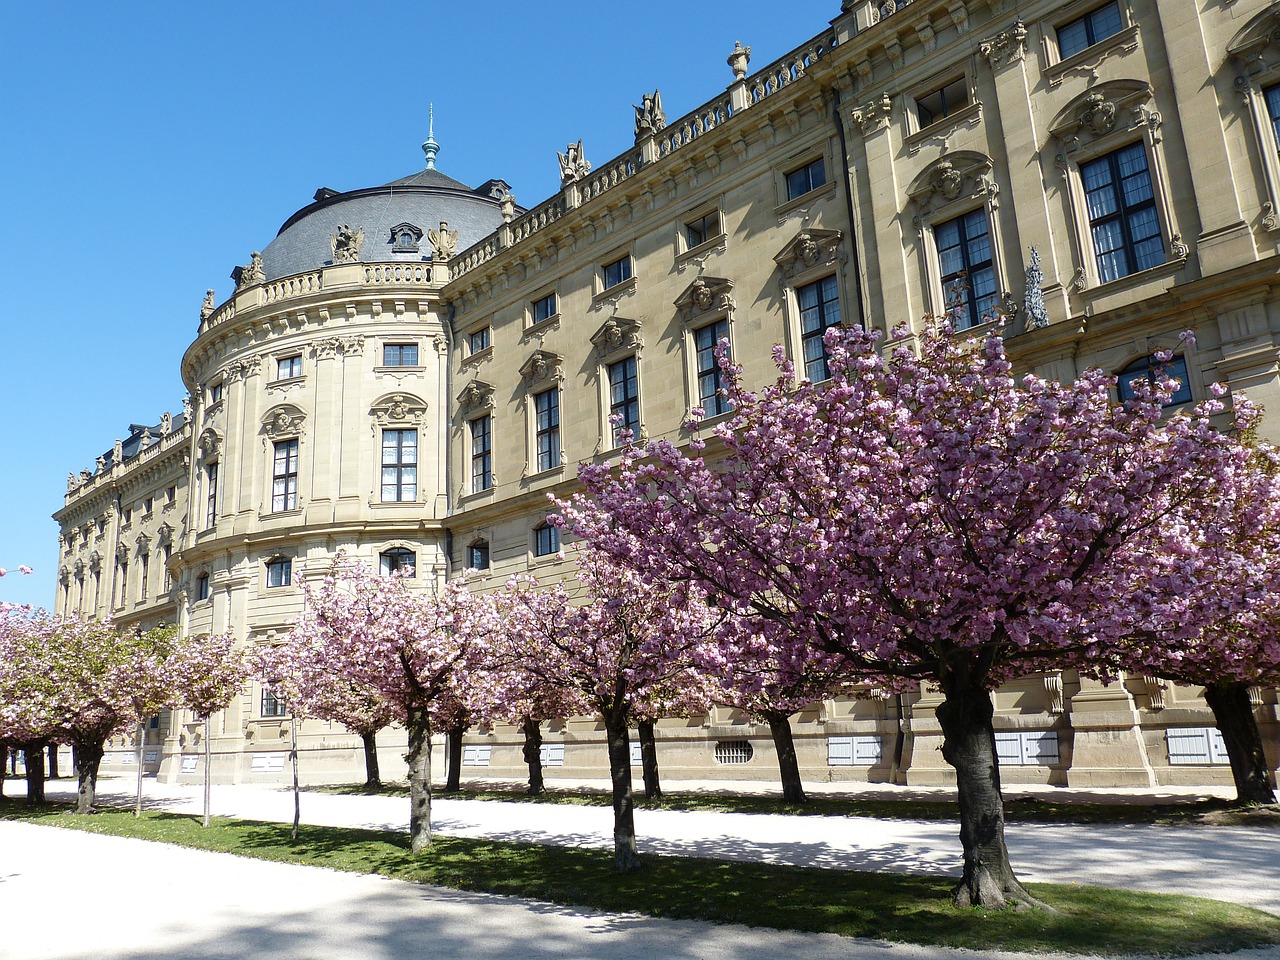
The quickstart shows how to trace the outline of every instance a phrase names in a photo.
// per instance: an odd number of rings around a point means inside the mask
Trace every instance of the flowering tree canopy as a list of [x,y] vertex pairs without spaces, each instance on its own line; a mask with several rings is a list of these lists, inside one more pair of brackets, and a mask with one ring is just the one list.
[[1004,678],[1033,670],[1092,665],[1141,620],[1157,618],[1185,635],[1194,629],[1200,595],[1196,564],[1167,564],[1159,580],[1144,576],[1135,556],[1185,557],[1198,539],[1187,527],[1209,528],[1220,518],[1248,461],[1247,451],[1211,423],[1223,405],[1209,400],[1190,415],[1161,419],[1172,382],[1159,381],[1122,406],[1112,400],[1113,377],[1094,369],[1068,385],[1031,376],[1015,380],[999,334],[964,342],[938,324],[885,356],[871,331],[834,328],[824,337],[832,378],[819,385],[797,379],[779,347],[777,381],[757,395],[743,388],[740,371],[721,359],[735,418],[714,432],[720,450],[713,466],[700,439],[688,454],[668,440],[627,447],[617,465],[585,465],[579,473],[588,491],[565,510],[568,524],[587,542],[651,580],[690,584],[750,625],[788,663],[812,649],[844,660],[850,675],[891,685],[927,681],[941,685],[944,756],[957,771],[965,858],[957,903],[1032,902],[1007,863],[989,691]]

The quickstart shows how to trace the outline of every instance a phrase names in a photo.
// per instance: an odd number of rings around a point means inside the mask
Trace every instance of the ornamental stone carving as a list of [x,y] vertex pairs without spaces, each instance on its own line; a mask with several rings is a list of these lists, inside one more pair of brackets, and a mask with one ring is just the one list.
[[723,278],[698,276],[674,302],[682,320],[687,321],[712,310],[731,314],[736,305],[730,293],[734,285],[733,281]]
[[171,414],[167,411],[162,414],[159,429],[162,437],[172,434],[173,423]]
[[166,522],[161,525],[157,530],[157,543],[162,546],[171,544],[174,531],[174,528]]
[[463,389],[458,397],[460,407],[464,410],[484,408],[492,406],[493,385],[478,379],[469,382]]
[[807,228],[800,231],[774,258],[781,272],[780,281],[784,286],[793,277],[821,264],[834,264],[843,259],[840,252],[841,233],[837,231]]
[[665,113],[662,107],[660,91],[656,90],[652,95],[647,94],[643,95],[641,105],[634,106],[635,114],[635,139],[636,143],[649,136],[655,135],[666,127]]
[[632,350],[639,351],[644,347],[641,335],[641,321],[617,317],[611,317],[589,338],[599,354],[603,356],[624,350]]
[[265,282],[265,272],[261,253],[254,250],[251,254],[251,260],[249,264],[244,266],[238,266],[234,268],[231,275],[237,290]]
[[591,165],[585,158],[583,150],[583,142],[580,138],[577,143],[568,143],[565,153],[557,153],[561,170],[561,180],[562,186],[578,182],[586,177],[591,169]]
[[58,579],[61,584],[66,585],[69,583],[70,577],[70,571],[66,565],[62,565],[59,569]]
[[202,304],[200,312],[200,320],[205,321],[213,313],[216,307],[215,291],[207,288]]
[[415,395],[408,393],[401,392],[386,395],[371,406],[371,411],[377,424],[384,427],[405,427],[421,425],[425,420],[428,407],[427,403]]
[[739,41],[735,41],[735,47],[726,60],[731,69],[735,80],[741,80],[746,77],[751,54],[751,46],[744,47]]
[[1081,123],[1087,125],[1096,135],[1102,135],[1110,132],[1116,123],[1117,108],[1114,102],[1108,100],[1100,93],[1092,93],[1086,99],[1085,106],[1081,114]]
[[892,101],[888,92],[883,92],[880,97],[852,110],[850,115],[854,122],[858,124],[863,136],[868,136],[877,131],[887,129],[889,125],[892,108]]
[[1150,110],[1147,105],[1154,94],[1150,85],[1142,81],[1130,80],[1118,80],[1099,85],[1085,95],[1074,100],[1061,111],[1047,129],[1062,148],[1055,159],[1065,173],[1070,164],[1067,158],[1086,144],[1107,136],[1117,129],[1123,116],[1129,116],[1129,129],[1146,131],[1152,142],[1157,142],[1161,118],[1158,112]]
[[434,229],[429,230],[427,236],[433,252],[433,260],[447,260],[454,256],[459,239],[458,231],[449,230],[447,221],[441,220],[438,230]]
[[986,59],[993,70],[1024,59],[1027,47],[1028,29],[1019,18],[1011,27],[991,38],[983,41],[979,47],[980,54]]
[[263,433],[271,440],[275,440],[298,436],[302,433],[302,428],[306,418],[305,413],[291,404],[281,404],[269,410],[262,420]]
[[217,457],[221,451],[222,443],[222,439],[211,427],[202,432],[197,442],[197,445],[203,458],[207,460]]
[[344,224],[338,227],[335,233],[330,236],[332,255],[332,260],[334,264],[357,262],[364,236],[362,227],[353,229],[348,225]]
[[102,567],[102,556],[96,549],[89,555],[88,563],[89,569],[93,572],[100,572]]
[[539,348],[528,358],[519,371],[523,382],[530,386],[552,380],[559,382],[563,381],[562,364],[564,359],[559,355]]
[[1043,277],[1038,249],[1032,245],[1029,263],[1026,270],[1024,307],[1025,313],[1025,328],[1029,330],[1039,329],[1048,325],[1049,320],[1042,289]]
[[136,551],[138,555],[143,556],[148,555],[150,551],[150,546],[151,538],[145,533],[140,533],[136,539]]
[[128,545],[124,543],[119,543],[115,551],[115,556],[118,562],[127,562],[129,555],[129,550]]

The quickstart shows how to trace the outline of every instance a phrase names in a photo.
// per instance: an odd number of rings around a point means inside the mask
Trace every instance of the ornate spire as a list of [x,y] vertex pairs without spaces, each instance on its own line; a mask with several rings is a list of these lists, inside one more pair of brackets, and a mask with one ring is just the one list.
[[426,169],[435,169],[435,160],[440,148],[439,144],[434,137],[434,128],[433,103],[429,107],[429,131],[427,140],[422,143],[422,149],[426,158]]

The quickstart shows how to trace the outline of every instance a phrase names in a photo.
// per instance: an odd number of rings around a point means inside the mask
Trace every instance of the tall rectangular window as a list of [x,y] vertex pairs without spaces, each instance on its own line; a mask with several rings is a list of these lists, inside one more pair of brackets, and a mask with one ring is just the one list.
[[933,227],[947,313],[956,329],[965,329],[978,324],[991,314],[998,302],[998,295],[986,209],[979,209]]
[[550,555],[558,552],[560,548],[560,542],[559,529],[545,523],[536,528],[534,532],[534,550],[535,556],[541,557]]
[[815,383],[828,379],[830,375],[823,336],[828,328],[841,324],[841,314],[836,277],[833,275],[796,288],[796,295],[800,311],[802,352],[805,377]]
[[532,302],[532,322],[536,324],[549,319],[557,313],[557,305],[556,296],[554,292]]
[[633,439],[638,439],[640,427],[637,364],[636,357],[632,356],[608,365],[608,377],[610,389],[610,418],[621,418],[614,427],[613,439],[615,445],[621,444],[621,431],[630,430]]
[[1060,59],[1066,59],[1109,37],[1119,33],[1124,27],[1118,0],[1112,1],[1075,20],[1069,22],[1056,29]]
[[149,563],[149,554],[142,554],[140,558],[140,600],[145,601],[148,597]]
[[274,445],[273,483],[272,498],[272,512],[279,512],[296,509],[297,505],[298,463],[298,439],[278,441]]
[[1273,148],[1280,149],[1280,83],[1264,90],[1264,96],[1273,130],[1274,139],[1272,144]]
[[302,375],[302,359],[301,355],[291,356],[277,359],[277,379],[280,380],[298,377]]
[[267,586],[271,588],[287,586],[291,585],[291,573],[292,563],[291,558],[284,558],[278,557],[266,562]]
[[206,507],[205,528],[210,529],[216,524],[216,509],[218,478],[218,463],[211,463],[206,466]]
[[381,497],[383,502],[411,502],[417,499],[418,434],[416,429],[389,430],[382,431]]
[[275,694],[270,688],[263,686],[261,696],[260,715],[265,718],[286,716],[286,703],[284,698]]
[[223,383],[218,383],[210,386],[209,391],[209,403],[211,406],[220,402],[223,397]]
[[607,289],[632,278],[632,264],[630,256],[628,255],[602,266],[603,280],[603,287]]
[[471,488],[473,493],[490,489],[492,485],[492,456],[491,415],[486,415],[469,421],[471,441]]
[[716,348],[720,341],[728,337],[728,321],[721,319],[694,331],[696,354],[698,392],[698,406],[702,407],[706,416],[711,417],[728,412],[730,405],[728,399],[720,393],[722,386],[722,372],[715,354]]
[[127,600],[127,594],[129,563],[125,560],[118,561],[119,583],[119,591],[118,606],[124,606]]
[[787,200],[793,200],[827,183],[824,158],[820,157],[807,164],[786,174]]
[[1164,263],[1166,258],[1144,144],[1136,143],[1081,165],[1080,170],[1087,202],[1087,208],[1100,283],[1104,283]]
[[535,419],[535,435],[537,455],[537,468],[539,472],[552,469],[561,465],[559,393],[558,388],[553,388],[534,395]]
[[94,594],[93,605],[96,612],[100,604],[101,578],[101,569],[93,569]]
[[167,545],[162,548],[163,580],[163,590],[166,594],[172,589],[172,575],[169,567],[169,563],[172,553],[172,547]]
[[962,77],[946,84],[928,93],[916,98],[918,124],[921,129],[941,120],[967,106],[970,102],[969,89],[966,78]]
[[383,366],[418,366],[418,346],[415,342],[406,344],[383,344]]

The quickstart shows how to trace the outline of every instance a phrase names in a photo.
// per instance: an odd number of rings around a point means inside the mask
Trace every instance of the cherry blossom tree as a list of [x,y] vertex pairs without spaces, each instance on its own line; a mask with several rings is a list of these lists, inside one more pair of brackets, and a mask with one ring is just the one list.
[[1087,670],[1149,614],[1177,628],[1171,642],[1195,630],[1195,570],[1154,582],[1125,559],[1140,547],[1148,555],[1182,555],[1189,541],[1186,523],[1213,526],[1247,462],[1247,452],[1212,423],[1223,404],[1207,401],[1190,415],[1161,420],[1171,383],[1163,381],[1124,407],[1112,400],[1113,377],[1094,369],[1067,385],[1030,376],[1015,380],[999,333],[965,342],[938,323],[886,354],[870,331],[834,328],[824,336],[832,378],[820,385],[799,381],[780,347],[774,352],[781,376],[758,395],[744,388],[740,371],[722,359],[735,418],[714,432],[723,449],[714,466],[703,457],[705,442],[695,439],[687,453],[668,439],[625,448],[618,464],[585,465],[579,472],[587,491],[566,508],[567,523],[582,539],[654,581],[693,585],[713,602],[743,619],[788,662],[805,648],[845,660],[849,676],[897,687],[926,680],[940,685],[944,758],[956,770],[964,859],[957,905],[1034,904],[1012,871],[1004,838],[1003,802],[994,740],[991,690],[1009,676],[1074,664]]
[[26,793],[28,805],[44,803],[43,746],[57,736],[56,719],[48,670],[49,662],[55,652],[46,642],[51,618],[45,611],[8,603],[0,603],[0,739],[6,747],[0,760],[7,760],[9,749],[23,749],[27,758]]
[[525,655],[520,664],[536,684],[557,692],[568,703],[581,703],[605,724],[613,796],[615,865],[620,872],[633,871],[640,866],[635,836],[629,730],[638,703],[648,703],[685,687],[677,678],[693,671],[693,647],[710,632],[710,613],[677,585],[670,587],[645,583],[633,570],[615,564],[596,551],[580,551],[577,557],[575,597],[560,584],[541,591],[530,581],[513,581],[509,625]]
[[203,826],[209,826],[211,819],[211,746],[210,718],[212,714],[227,707],[243,687],[249,676],[249,662],[231,634],[196,634],[179,640],[165,664],[165,671],[171,707],[190,710],[203,724],[204,761],[203,765]]
[[353,681],[379,692],[392,705],[407,728],[409,741],[410,819],[411,851],[417,856],[431,845],[431,739],[433,730],[456,703],[470,656],[483,656],[482,648],[496,628],[491,604],[478,603],[461,580],[450,582],[436,594],[409,591],[403,576],[378,576],[359,564],[345,565],[340,560],[322,581],[306,584],[307,606],[299,628],[316,631],[322,642],[314,647],[322,658],[319,669],[348,670]]

